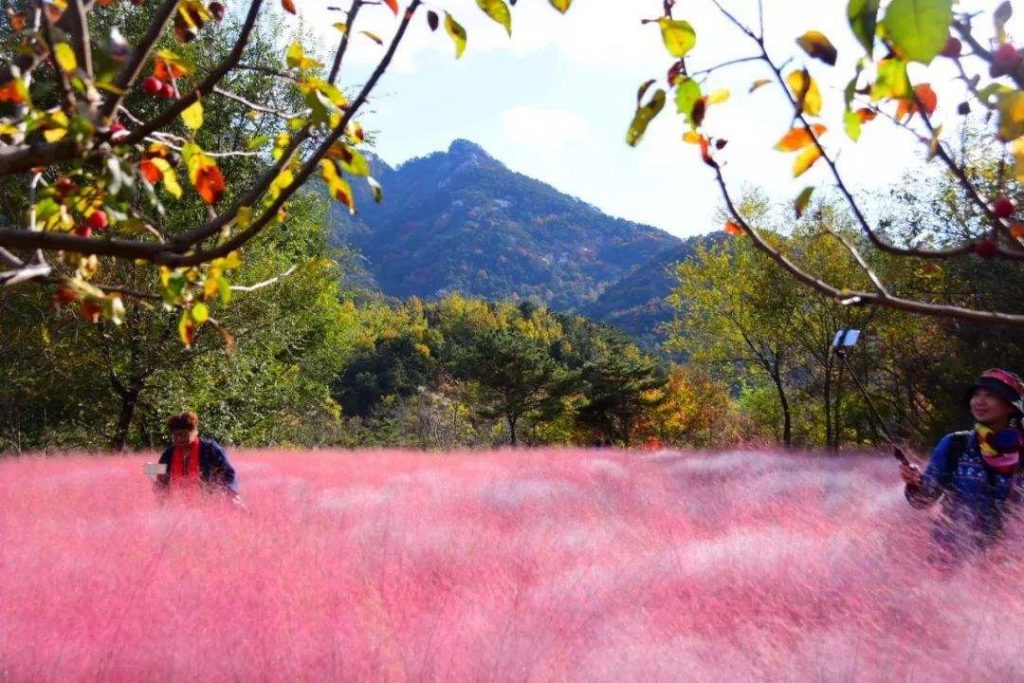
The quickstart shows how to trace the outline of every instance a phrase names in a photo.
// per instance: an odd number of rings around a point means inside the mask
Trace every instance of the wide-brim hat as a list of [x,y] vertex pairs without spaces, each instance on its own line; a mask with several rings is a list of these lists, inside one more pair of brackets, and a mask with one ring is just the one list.
[[1024,383],[1019,376],[1011,372],[995,368],[984,371],[976,380],[965,397],[968,402],[978,388],[983,388],[998,396],[1014,407],[1018,415],[1024,415]]

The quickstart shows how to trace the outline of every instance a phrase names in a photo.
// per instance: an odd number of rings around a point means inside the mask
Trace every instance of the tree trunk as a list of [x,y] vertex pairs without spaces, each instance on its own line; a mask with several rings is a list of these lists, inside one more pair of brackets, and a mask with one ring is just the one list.
[[517,447],[517,436],[516,432],[517,416],[508,413],[507,418],[507,422],[509,427],[510,435],[510,442],[512,447]]
[[792,443],[791,432],[791,420],[790,409],[783,385],[782,384],[781,377],[776,369],[771,375],[776,387],[780,402],[783,414],[783,438],[782,436],[783,445],[787,448],[791,447]]
[[116,451],[123,451],[126,445],[129,429],[131,425],[138,399],[138,390],[130,390],[121,394],[121,408],[117,426],[111,444],[111,448]]

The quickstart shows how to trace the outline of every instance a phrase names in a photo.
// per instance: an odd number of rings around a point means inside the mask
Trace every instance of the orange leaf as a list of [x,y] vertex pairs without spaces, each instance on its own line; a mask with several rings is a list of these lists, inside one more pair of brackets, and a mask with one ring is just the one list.
[[385,2],[392,11],[397,17],[399,10],[397,0],[385,0]]
[[743,234],[744,232],[743,228],[738,224],[731,220],[725,222],[723,230],[728,234],[732,236],[738,236]]
[[821,156],[821,152],[817,146],[810,146],[803,149],[795,161],[793,171],[794,177],[798,177],[808,170]]
[[924,83],[915,87],[915,93],[922,104],[927,114],[930,115],[934,112],[937,106],[937,95],[928,83]]
[[0,86],[0,102],[10,102],[13,104],[21,104],[25,101],[22,90],[17,79],[13,79]]
[[213,164],[201,166],[197,171],[194,186],[206,204],[215,204],[221,197],[225,189],[225,182],[219,167]]
[[162,58],[158,57],[155,61],[154,76],[160,80],[166,82],[179,78],[186,75],[187,71],[179,65],[169,62]]
[[7,10],[12,29],[17,32],[22,30],[26,26],[26,21],[23,15],[14,11],[10,6]]
[[140,169],[143,175],[149,183],[154,184],[160,181],[163,177],[163,173],[153,162],[148,159],[145,159],[139,163]]
[[856,113],[859,119],[862,124],[874,120],[877,116],[877,112],[869,108],[861,108],[856,111]]
[[293,0],[281,0],[284,10],[294,15],[297,14],[295,5]]
[[1024,224],[1018,223],[1010,226],[1010,233],[1014,238],[1018,238],[1024,237]]
[[719,168],[718,164],[711,155],[710,148],[710,141],[705,136],[701,136],[700,141],[700,146],[702,159],[705,163],[713,168]]
[[[788,152],[800,150],[809,145],[813,144],[813,140],[810,134],[806,129],[801,127],[792,129],[776,144],[775,149]],[[827,130],[825,126],[821,124],[813,124],[812,129],[815,136],[820,136]]]

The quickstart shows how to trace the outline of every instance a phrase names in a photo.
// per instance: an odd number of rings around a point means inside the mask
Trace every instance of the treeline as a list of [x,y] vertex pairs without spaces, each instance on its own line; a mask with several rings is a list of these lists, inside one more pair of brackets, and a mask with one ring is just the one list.
[[[677,266],[677,286],[671,299],[676,311],[669,347],[687,356],[691,366],[730,386],[743,413],[756,424],[770,427],[777,441],[786,446],[840,448],[884,443],[880,421],[900,438],[921,449],[931,447],[942,434],[971,425],[964,395],[979,372],[996,365],[1019,372],[1024,369],[1024,334],[1011,327],[979,325],[949,318],[919,316],[820,297],[788,276],[746,239],[738,238],[711,249],[700,249],[695,258]],[[894,295],[1018,313],[1024,312],[1024,276],[1017,264],[983,255],[942,261],[895,256],[881,252],[857,231],[843,212],[826,201],[794,223],[790,209],[752,194],[743,209],[783,253],[820,278],[870,292],[878,282]],[[968,206],[955,179],[938,176],[926,191],[898,189],[877,198],[887,241],[937,247],[965,233],[981,218],[963,210]],[[836,331],[847,327],[862,330],[861,340],[843,364],[831,348]],[[971,170],[993,193],[1001,177],[998,170],[979,163]],[[876,418],[855,383],[859,380],[881,420]],[[863,265],[853,259],[848,244],[867,256]]]

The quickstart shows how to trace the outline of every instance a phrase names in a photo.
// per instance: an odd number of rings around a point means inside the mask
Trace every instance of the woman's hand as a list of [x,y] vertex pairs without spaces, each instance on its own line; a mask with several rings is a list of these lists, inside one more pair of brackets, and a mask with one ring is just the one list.
[[923,481],[923,475],[919,468],[915,465],[909,464],[900,464],[900,474],[905,483],[911,487],[920,487]]

